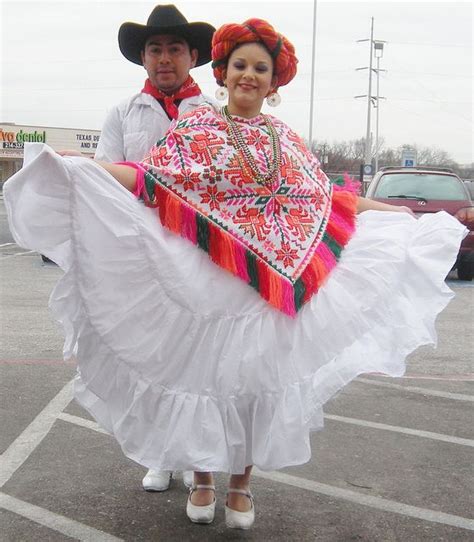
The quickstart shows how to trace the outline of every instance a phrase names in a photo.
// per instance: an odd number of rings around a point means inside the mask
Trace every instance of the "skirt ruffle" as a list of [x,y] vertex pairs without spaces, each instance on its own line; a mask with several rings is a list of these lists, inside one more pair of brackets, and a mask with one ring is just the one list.
[[444,212],[415,219],[404,213],[366,212],[358,216],[357,230],[326,283],[293,320],[270,306],[251,287],[217,267],[196,246],[162,228],[152,209],[146,208],[90,159],[60,158],[45,145],[27,145],[24,169],[5,184],[4,194],[13,235],[20,246],[39,251],[58,263],[66,272],[51,295],[50,306],[65,330],[65,357],[77,357],[76,398],[119,443],[127,456],[146,467],[165,470],[193,470],[241,473],[250,463],[265,471],[308,462],[311,455],[309,432],[323,428],[323,404],[360,373],[382,372],[394,377],[404,374],[406,357],[420,345],[436,343],[435,319],[453,296],[444,280],[456,258],[465,229],[457,220]]

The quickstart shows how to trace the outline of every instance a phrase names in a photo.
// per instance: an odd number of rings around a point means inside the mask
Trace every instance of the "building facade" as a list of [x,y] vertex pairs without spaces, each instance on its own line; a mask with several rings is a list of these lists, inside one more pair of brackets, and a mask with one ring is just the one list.
[[46,143],[55,150],[76,150],[81,152],[86,156],[93,157],[100,137],[100,130],[91,130],[37,126],[18,125],[13,123],[0,123],[0,186],[17,171],[22,167],[23,159],[24,145],[29,142],[40,143]]

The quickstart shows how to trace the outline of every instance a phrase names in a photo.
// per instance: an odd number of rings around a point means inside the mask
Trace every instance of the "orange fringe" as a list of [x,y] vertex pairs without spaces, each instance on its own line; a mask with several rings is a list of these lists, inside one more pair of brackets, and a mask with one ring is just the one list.
[[333,220],[328,222],[327,229],[328,234],[342,247],[347,243],[351,236],[351,231],[350,231],[342,225],[337,223]]
[[256,264],[258,276],[258,290],[263,298],[268,301],[270,301],[270,289],[269,270],[267,265],[259,258],[256,259]]
[[[334,190],[332,196],[332,207],[327,226],[327,233],[342,249],[348,242],[354,230],[357,207],[357,195],[344,190]],[[281,310],[291,316],[295,316],[297,308],[293,306],[294,293],[289,303],[285,298],[288,294],[284,277],[280,276],[275,270],[261,259],[257,257],[255,261],[258,277],[258,291],[263,298],[277,309]],[[207,248],[210,258],[219,266],[235,275],[240,277],[237,261],[239,247],[236,240],[232,239],[229,235],[211,220],[207,220],[208,236],[208,244]],[[304,287],[304,293],[301,306],[306,303],[325,281],[335,264],[336,258],[329,246],[322,241],[323,246],[318,248],[300,277]],[[155,186],[155,194],[161,223],[168,229],[184,237],[183,211],[182,202],[158,183]],[[326,261],[331,254],[331,261]],[[289,288],[294,292],[293,285]]]
[[353,218],[356,213],[357,209],[357,195],[353,193],[345,191],[333,191],[332,198],[332,211],[337,213],[343,215],[344,218],[349,219]]
[[283,288],[281,283],[284,277],[279,277],[274,270],[267,268],[267,273],[269,277],[269,301],[272,305],[281,310],[283,306]]
[[209,254],[212,260],[221,267],[236,275],[237,273],[237,268],[235,255],[234,242],[231,238],[222,231],[222,229],[210,221],[208,221],[209,241]]
[[167,213],[166,211],[164,226],[176,233],[181,234],[182,216],[182,206],[179,200],[171,195],[167,198]]
[[303,304],[307,302],[311,297],[320,287],[323,283],[328,275],[330,270],[326,266],[320,256],[316,253],[312,258],[300,277],[305,285],[305,292],[303,298]]

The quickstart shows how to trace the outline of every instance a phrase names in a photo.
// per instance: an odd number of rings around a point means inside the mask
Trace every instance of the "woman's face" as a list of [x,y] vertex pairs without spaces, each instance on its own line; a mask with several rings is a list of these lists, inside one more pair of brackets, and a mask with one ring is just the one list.
[[264,99],[276,85],[277,78],[273,74],[273,60],[265,47],[257,43],[250,43],[237,47],[230,55],[224,77],[224,83],[227,87],[229,94],[229,102],[228,109],[231,114],[249,118],[256,116],[260,113],[262,105]]

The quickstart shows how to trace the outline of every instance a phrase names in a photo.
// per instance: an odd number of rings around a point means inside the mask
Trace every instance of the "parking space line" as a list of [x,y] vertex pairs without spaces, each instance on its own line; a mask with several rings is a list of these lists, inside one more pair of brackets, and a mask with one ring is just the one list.
[[[345,500],[373,508],[410,517],[457,527],[474,531],[474,520],[472,519],[404,504],[399,502],[390,500],[332,486],[279,472],[263,472],[256,468],[252,471],[255,476],[322,494],[339,499]],[[474,442],[467,439],[458,439],[444,435],[389,426],[384,424],[373,424],[367,422],[370,426],[374,426],[378,429],[401,429],[405,433],[431,438],[438,437],[437,440],[444,440],[458,444],[467,444],[463,441],[469,442],[472,447]],[[108,435],[97,423],[80,417],[62,413],[59,418],[70,423]],[[349,420],[363,422],[359,420],[334,416],[324,416],[330,419],[337,419],[341,421]]]
[[27,459],[48,433],[58,416],[70,402],[73,396],[73,382],[71,379],[60,391],[46,406],[17,438],[10,445],[0,458],[0,487],[2,487],[21,466]]
[[[396,378],[399,380],[411,379],[424,380],[447,381],[462,382],[467,382],[474,381],[474,373],[431,373],[427,374],[419,373],[411,373],[412,372],[404,374],[404,375]],[[374,373],[366,373],[367,376],[372,376],[386,379],[395,378],[383,373],[372,372]]]
[[21,252],[11,255],[7,255],[2,257],[2,260],[5,260],[22,256],[34,253],[36,253],[36,251],[32,250],[29,251]]
[[30,520],[69,537],[82,541],[93,542],[117,542],[123,540],[66,517],[0,492],[0,507]]
[[474,283],[470,281],[465,281],[455,280],[457,281],[452,281],[448,282],[448,286],[455,290],[455,289],[464,288],[472,288],[474,287]]
[[102,429],[96,422],[77,416],[71,415],[63,412],[59,414],[58,419],[89,429],[99,432],[106,435],[111,436],[108,432]]
[[[431,380],[449,382],[474,382],[474,373],[460,374],[453,374],[441,375],[434,374],[430,375],[420,374],[415,374],[406,374],[399,378],[403,379],[426,380]],[[385,375],[376,375],[386,378],[390,378],[389,376]]]
[[77,366],[77,361],[73,359],[67,360],[67,361],[61,358],[53,359],[31,359],[0,359],[0,365],[23,366],[39,365],[46,366],[50,366],[75,367]]
[[405,434],[449,443],[459,445],[474,447],[474,440],[441,434],[432,432],[385,424],[353,418],[325,414],[325,419],[337,421],[354,425]]
[[474,402],[474,395],[470,395],[457,393],[445,392],[437,390],[411,386],[403,386],[398,384],[387,382],[380,382],[382,381],[358,377],[352,382],[356,382],[384,387],[400,390],[407,392],[416,393],[424,395],[432,396],[461,401]]
[[343,500],[376,509],[401,515],[408,517],[474,531],[474,519],[466,518],[433,510],[418,507],[354,491],[336,487],[280,472],[262,472],[255,468],[252,472],[257,477],[303,489],[334,498]]

